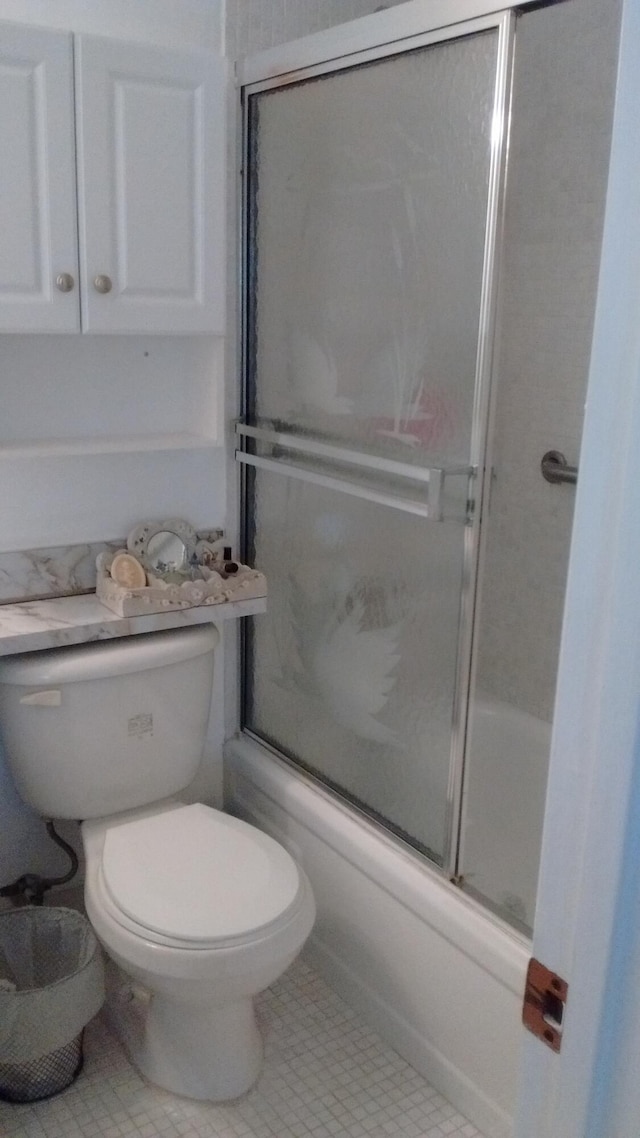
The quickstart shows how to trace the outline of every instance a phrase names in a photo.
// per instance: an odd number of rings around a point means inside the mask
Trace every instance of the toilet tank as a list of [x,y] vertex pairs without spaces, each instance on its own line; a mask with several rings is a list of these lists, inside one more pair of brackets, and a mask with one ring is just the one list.
[[219,638],[217,630],[211,624],[0,658],[0,731],[16,786],[24,800],[46,817],[83,819],[107,815],[168,797],[186,787],[196,774],[202,754],[211,703],[214,650]]

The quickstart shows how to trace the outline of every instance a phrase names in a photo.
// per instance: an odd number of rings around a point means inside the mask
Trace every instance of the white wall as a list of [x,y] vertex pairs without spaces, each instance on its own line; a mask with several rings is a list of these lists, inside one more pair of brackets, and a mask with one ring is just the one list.
[[[15,788],[0,745],[0,886],[15,880],[26,872],[57,876],[65,874],[69,867],[69,858],[52,843],[48,836],[42,819],[23,804]],[[65,826],[60,828],[63,836],[77,845],[74,827]],[[0,908],[5,907],[5,902],[0,898]]]
[[214,50],[221,49],[223,0],[54,0],[3,0],[0,14],[1,20],[47,27],[135,40],[177,48],[197,47]]

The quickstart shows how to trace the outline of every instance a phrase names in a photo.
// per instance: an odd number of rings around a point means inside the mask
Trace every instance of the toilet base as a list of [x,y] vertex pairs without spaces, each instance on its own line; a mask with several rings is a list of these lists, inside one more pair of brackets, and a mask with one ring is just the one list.
[[180,1002],[162,994],[151,995],[128,983],[109,995],[107,1009],[109,1022],[124,1045],[131,1061],[149,1081],[173,1093],[198,1100],[218,1102],[236,1098],[248,1091],[257,1079],[262,1065],[262,1043],[255,1019],[253,1001],[248,998],[217,1006],[204,1006]]

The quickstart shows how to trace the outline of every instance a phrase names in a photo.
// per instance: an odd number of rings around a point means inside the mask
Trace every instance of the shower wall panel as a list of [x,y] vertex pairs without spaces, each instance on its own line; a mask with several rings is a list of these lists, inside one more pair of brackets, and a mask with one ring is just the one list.
[[570,485],[549,485],[540,473],[540,458],[549,448],[564,452],[570,465],[578,462],[594,313],[608,167],[620,12],[620,0],[579,0],[522,14],[517,27],[512,118],[496,368],[497,397],[493,452],[494,479],[489,513],[479,643],[478,682],[484,693],[545,721],[551,721],[575,492]]
[[[540,461],[547,449],[561,450],[571,465],[578,464],[594,314],[608,168],[620,13],[620,0],[580,0],[522,14],[517,25],[512,120],[495,373],[496,399],[492,452],[493,478],[490,507],[484,523],[486,545],[479,604],[476,699],[471,704],[467,745],[466,796],[460,867],[467,887],[520,927],[533,926],[550,736],[575,493],[573,485],[552,485],[541,478]],[[519,724],[520,744],[514,739],[511,724]]]

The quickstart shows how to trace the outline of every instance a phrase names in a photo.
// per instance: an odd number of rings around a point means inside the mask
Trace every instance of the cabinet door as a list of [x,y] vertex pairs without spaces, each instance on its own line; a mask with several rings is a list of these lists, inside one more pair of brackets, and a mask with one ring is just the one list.
[[83,330],[93,332],[223,332],[224,262],[223,230],[224,211],[225,85],[223,60],[209,53],[185,53],[86,36],[76,37],[76,101]]
[[72,44],[70,35],[0,24],[0,236],[0,330],[24,332],[37,331],[78,331],[79,325],[73,98]]

